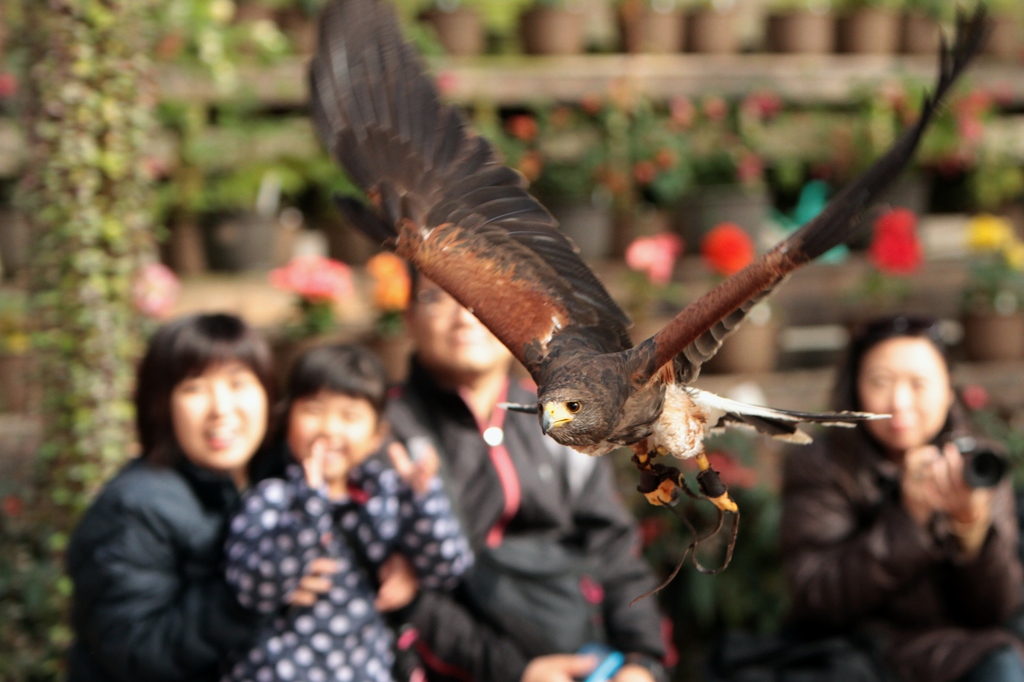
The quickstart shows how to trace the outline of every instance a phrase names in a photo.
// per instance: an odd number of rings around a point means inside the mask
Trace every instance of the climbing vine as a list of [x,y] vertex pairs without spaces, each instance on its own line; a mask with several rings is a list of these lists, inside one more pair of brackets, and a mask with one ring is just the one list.
[[31,29],[30,91],[27,123],[31,156],[22,199],[34,231],[32,302],[42,360],[46,441],[42,453],[50,473],[49,490],[54,503],[74,515],[83,509],[97,485],[130,454],[133,440],[131,396],[133,361],[139,349],[139,321],[131,301],[132,277],[153,251],[150,180],[144,162],[151,139],[154,98],[143,28],[148,15],[147,3],[136,0],[24,0],[25,25]]
[[133,453],[134,431],[131,398],[134,362],[140,349],[140,322],[132,300],[132,283],[139,266],[154,257],[150,180],[147,169],[154,103],[145,29],[152,9],[151,0],[7,0],[17,18],[24,49],[25,129],[30,154],[17,201],[31,223],[33,248],[30,270],[30,307],[40,384],[44,390],[42,412],[44,441],[39,454],[39,484],[5,500],[0,522],[0,679],[58,680],[69,635],[65,615],[70,586],[60,567],[67,536],[99,485]]

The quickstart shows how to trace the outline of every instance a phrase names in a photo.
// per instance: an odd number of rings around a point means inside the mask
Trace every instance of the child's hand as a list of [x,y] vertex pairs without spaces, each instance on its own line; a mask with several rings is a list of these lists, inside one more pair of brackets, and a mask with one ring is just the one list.
[[380,586],[375,602],[375,606],[379,612],[388,612],[396,610],[409,604],[415,596],[419,586],[418,580],[411,564],[405,556],[397,553],[389,557],[381,567],[378,575]]
[[307,607],[313,605],[320,594],[325,594],[331,589],[333,582],[330,576],[339,571],[338,563],[334,560],[326,558],[318,558],[311,561],[305,575],[301,578],[298,586],[287,599],[288,604]]
[[[326,484],[328,496],[336,500],[344,497],[347,493],[346,479],[348,468],[347,463],[339,453],[329,451],[326,439],[320,437],[312,445],[309,456],[302,460],[302,465],[305,471],[307,484],[314,490],[319,490]],[[326,461],[327,457],[336,458],[341,461],[332,461],[333,466],[328,467]],[[331,471],[332,475],[328,477],[325,473],[325,469]]]
[[417,493],[422,493],[426,491],[430,480],[437,474],[439,467],[439,459],[436,451],[432,445],[426,444],[421,448],[416,461],[411,459],[405,447],[402,443],[395,441],[388,446],[388,454],[398,475]]

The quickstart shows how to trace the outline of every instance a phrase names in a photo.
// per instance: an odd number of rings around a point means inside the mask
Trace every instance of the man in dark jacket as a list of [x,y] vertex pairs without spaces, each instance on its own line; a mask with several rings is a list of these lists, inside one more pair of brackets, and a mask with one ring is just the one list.
[[[417,349],[409,382],[395,396],[387,414],[395,432],[404,440],[426,439],[440,451],[442,475],[478,559],[475,576],[487,562],[487,552],[528,537],[552,550],[568,549],[586,566],[578,586],[600,621],[596,637],[625,654],[626,663],[613,679],[619,682],[652,682],[668,679],[662,664],[661,617],[652,598],[629,604],[654,586],[653,573],[640,557],[637,527],[619,499],[610,459],[589,457],[555,444],[541,433],[536,417],[496,407],[503,402],[533,404],[537,396],[527,383],[510,379],[511,355],[474,317],[432,282],[418,280],[407,321]],[[416,603],[409,621],[419,638],[415,645],[433,680],[474,680],[480,682],[565,682],[586,676],[596,661],[551,643],[565,633],[553,633],[547,644],[530,637],[540,628],[540,617],[501,618],[501,614],[485,614],[488,604],[467,588],[454,596],[424,593]]]

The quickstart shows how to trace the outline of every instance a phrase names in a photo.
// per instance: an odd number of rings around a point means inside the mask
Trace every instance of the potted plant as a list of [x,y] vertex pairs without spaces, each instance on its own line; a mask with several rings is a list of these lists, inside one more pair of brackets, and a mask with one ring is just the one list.
[[785,53],[826,54],[834,51],[834,42],[835,30],[830,0],[777,0],[770,5],[766,28],[766,41],[768,49],[773,52]]
[[756,235],[760,235],[770,211],[770,200],[765,181],[765,162],[760,149],[765,122],[775,116],[781,107],[780,99],[769,91],[756,91],[739,100],[729,100],[717,95],[709,95],[687,105],[679,98],[673,104],[677,119],[682,120],[687,109],[692,122],[688,128],[689,145],[687,159],[692,175],[691,185],[681,200],[678,213],[679,229],[685,238],[698,243],[707,231],[719,223],[730,222],[742,225]]
[[910,279],[920,268],[924,260],[923,249],[917,231],[917,214],[905,208],[895,208],[884,212],[873,222],[871,242],[868,247],[865,275],[852,293],[850,311],[847,327],[857,330],[864,321],[882,315],[904,312],[911,293]]
[[900,12],[903,0],[841,0],[837,25],[837,44],[840,52],[864,54],[894,54],[899,46]]
[[593,260],[607,257],[611,251],[613,222],[611,208],[614,182],[610,179],[615,173],[609,170],[605,119],[609,109],[599,98],[588,98],[578,106],[561,105],[540,105],[512,114],[496,125],[484,123],[482,129],[503,153],[507,163],[516,168],[531,182],[530,192],[538,196],[555,217],[561,230],[575,242],[583,258]]
[[[749,311],[741,325],[725,339],[718,351],[704,366],[709,372],[722,373],[765,372],[775,369],[778,353],[778,338],[779,326],[768,301],[762,301]],[[716,226],[704,236],[701,242],[701,257],[704,264],[714,273],[716,280],[723,279],[737,273],[752,262],[756,253],[754,241],[744,229],[737,224],[725,222]]]
[[942,23],[952,18],[952,4],[941,0],[906,0],[902,16],[900,46],[902,52],[909,54],[934,54],[938,51],[942,28]]
[[1024,358],[1024,312],[1021,307],[1024,296],[1024,245],[1007,220],[993,215],[983,214],[972,218],[968,226],[967,242],[970,254],[968,281],[962,293],[963,324],[964,330],[963,344],[967,358],[977,361],[1014,360]]
[[686,48],[689,52],[709,54],[731,54],[739,51],[739,40],[735,18],[735,0],[698,0],[686,17]]
[[990,0],[985,3],[991,14],[992,29],[985,46],[985,53],[1005,60],[1017,59],[1021,56],[1022,44],[1021,34],[1024,11],[1019,0]]
[[419,16],[420,20],[430,25],[437,35],[439,42],[448,54],[456,56],[465,56],[478,55],[484,51],[485,43],[485,32],[482,20],[478,11],[458,0],[434,0]]
[[563,55],[581,53],[585,46],[585,14],[566,0],[537,0],[520,15],[520,33],[523,49],[527,54]]
[[329,338],[338,331],[339,321],[343,306],[354,299],[355,289],[351,268],[339,261],[321,256],[302,256],[291,259],[285,266],[272,270],[269,275],[269,281],[274,287],[295,294],[296,314],[285,325],[278,336],[271,340],[275,355],[275,367],[278,371],[280,378],[284,378],[292,361],[306,348]]
[[685,15],[676,0],[622,0],[617,11],[624,52],[632,53],[676,53],[682,50],[684,38]]

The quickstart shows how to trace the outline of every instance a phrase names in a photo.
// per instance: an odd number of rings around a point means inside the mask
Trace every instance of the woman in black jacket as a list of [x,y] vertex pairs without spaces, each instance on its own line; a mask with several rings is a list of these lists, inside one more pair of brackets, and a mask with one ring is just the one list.
[[255,628],[255,616],[240,607],[222,578],[222,551],[226,522],[236,507],[241,489],[267,474],[271,463],[254,456],[264,441],[273,393],[270,354],[266,343],[239,318],[221,313],[189,316],[163,326],[153,337],[138,370],[135,404],[141,454],[109,482],[82,519],[70,541],[66,562],[75,587],[72,616],[75,639],[68,658],[70,682],[102,680],[159,682],[216,680],[229,652],[248,645]]

